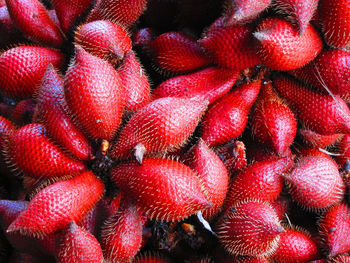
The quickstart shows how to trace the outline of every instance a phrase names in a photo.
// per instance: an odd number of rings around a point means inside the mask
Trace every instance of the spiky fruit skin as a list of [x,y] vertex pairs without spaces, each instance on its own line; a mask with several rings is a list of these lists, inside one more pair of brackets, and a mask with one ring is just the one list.
[[319,232],[323,239],[323,245],[331,258],[339,254],[345,253],[350,250],[350,243],[349,239],[350,231],[350,210],[348,205],[344,203],[341,203],[327,210],[319,222]]
[[299,129],[299,133],[303,138],[306,143],[311,146],[317,148],[324,148],[332,145],[339,141],[343,138],[342,134],[322,135],[307,129]]
[[120,26],[109,21],[103,20],[95,21],[81,25],[77,30],[75,34],[75,43],[81,46],[87,51],[93,55],[99,57],[108,61],[113,65],[115,65],[122,60],[125,54],[130,51],[132,47],[130,38],[127,32]]
[[210,67],[190,74],[178,76],[169,79],[161,83],[152,93],[152,98],[155,99],[166,97],[198,98],[202,100],[208,99],[209,103],[213,102],[229,91],[233,86],[238,76],[238,71],[234,70],[221,69],[214,67]]
[[292,172],[285,176],[285,178],[290,188],[290,193],[293,199],[301,205],[306,208],[314,210],[318,210],[327,208],[341,201],[344,195],[345,189],[344,183],[338,171],[338,168],[334,161],[333,161],[328,158],[318,156],[302,157]]
[[335,96],[336,101],[329,95],[321,94],[315,91],[308,89],[298,82],[286,77],[279,77],[273,81],[274,86],[280,94],[289,104],[292,109],[296,114],[298,119],[303,125],[306,128],[323,135],[329,135],[339,133],[350,133],[350,112],[349,108],[343,100],[339,96]]
[[170,263],[170,260],[167,259],[158,255],[150,253],[146,253],[143,255],[139,256],[134,259],[133,263]]
[[285,217],[286,213],[287,213],[290,206],[290,199],[287,197],[281,194],[274,201],[270,202],[270,204],[276,212],[278,216],[279,220],[281,220],[282,221]]
[[150,84],[147,76],[138,59],[133,51],[130,51],[125,57],[122,63],[117,70],[121,78],[125,91],[126,102],[125,103],[125,109],[131,111],[136,111],[148,104],[151,100],[151,95]]
[[120,124],[124,106],[124,88],[119,75],[113,67],[105,61],[88,53],[80,47],[76,45],[76,54],[73,62],[67,71],[64,82],[65,90],[65,95],[68,107],[75,119],[87,134],[93,138],[111,140],[114,136]]
[[350,255],[348,254],[341,254],[343,255],[339,255],[334,258],[333,257],[331,262],[334,263],[349,263],[350,261]]
[[290,109],[274,92],[271,83],[264,83],[261,94],[253,113],[252,122],[252,129],[255,136],[260,142],[270,147],[275,153],[283,155],[287,150],[294,140],[297,130],[297,122],[292,111]]
[[210,202],[204,196],[202,186],[203,186],[198,177],[188,166],[173,160],[153,158],[145,158],[140,166],[137,162],[124,163],[118,166],[112,170],[112,179],[117,186],[121,188],[123,192],[127,193],[133,198],[139,210],[152,218],[170,221],[179,220],[187,217],[200,210],[210,207]]
[[74,25],[77,21],[78,18],[92,5],[93,1],[91,0],[52,0],[51,2],[56,12],[61,27],[66,34]]
[[16,125],[21,126],[32,122],[32,118],[34,114],[36,106],[36,103],[34,99],[25,99],[27,100],[23,100],[19,101],[13,110],[10,118]]
[[318,248],[314,241],[306,234],[301,231],[296,230],[292,229],[287,229],[282,233],[280,235],[280,240],[275,252],[273,253],[272,258],[274,261],[282,263],[297,263],[308,262],[314,260],[318,258]]
[[57,261],[60,263],[99,263],[103,262],[103,256],[101,248],[99,243],[94,236],[82,228],[77,225],[74,221],[71,221],[64,230],[61,238],[58,243],[57,250]]
[[247,201],[238,204],[228,210],[225,215],[223,221],[218,228],[218,236],[219,240],[224,246],[226,250],[232,254],[238,255],[257,256],[261,256],[271,254],[277,246],[280,237],[279,236],[283,229],[279,222],[276,212],[267,203],[255,201]]
[[136,21],[140,16],[146,8],[147,4],[147,0],[137,0],[133,1],[125,0],[116,0],[118,1],[110,0],[101,0],[96,6],[88,18],[88,21],[92,21],[101,19],[108,20],[126,27],[129,27],[136,22]]
[[25,235],[41,237],[45,236],[65,227],[70,221],[78,221],[84,217],[87,213],[96,203],[101,197],[104,191],[104,186],[101,180],[96,177],[92,172],[87,171],[71,179],[64,181],[60,181],[53,184],[40,191],[30,202],[26,210],[22,212],[10,226],[7,231],[10,232],[19,232]]
[[227,169],[224,164],[214,151],[209,148],[201,139],[186,155],[184,158],[187,165],[197,173],[200,179],[204,186],[204,191],[205,195],[209,201],[213,204],[211,208],[202,211],[203,215],[207,220],[211,220],[218,214],[221,209],[223,203],[228,189],[229,177]]
[[342,139],[339,144],[338,146],[339,148],[338,153],[339,151],[340,155],[336,157],[337,162],[340,166],[344,166],[347,161],[350,160],[350,135],[346,134]]
[[154,55],[154,59],[159,69],[167,72],[176,73],[183,73],[190,72],[209,65],[211,61],[205,53],[203,48],[193,39],[180,32],[168,32],[159,36],[151,42],[150,47]]
[[324,93],[328,93],[324,86],[326,86],[333,94],[338,95],[345,95],[350,93],[350,82],[349,78],[350,74],[350,70],[348,66],[350,62],[350,53],[346,51],[337,49],[331,49],[327,50],[323,50],[312,62],[301,68],[293,71],[291,73],[298,78],[304,81],[309,83],[313,86]]
[[245,129],[250,108],[257,97],[260,90],[261,81],[256,81],[249,84],[242,84],[223,96],[210,106],[203,118],[202,139],[210,146],[215,146],[227,142],[228,140],[237,138]]
[[4,143],[4,139],[6,135],[7,134],[11,131],[15,129],[15,126],[9,120],[2,116],[0,116],[0,149],[3,149]]
[[28,201],[18,201],[4,200],[0,200],[0,211],[1,219],[0,223],[3,230],[6,230],[10,224],[14,221],[23,210],[27,208],[28,204]]
[[238,257],[235,259],[237,263],[267,263],[269,262],[266,258],[262,257]]
[[207,33],[199,42],[208,52],[208,53],[216,64],[220,67],[242,70],[242,69],[252,67],[260,63],[260,61],[256,54],[256,52],[252,40],[251,33],[252,29],[246,25],[239,25],[225,26],[224,22],[224,18],[220,18],[216,20]]
[[80,131],[64,111],[66,103],[64,97],[64,89],[63,80],[59,77],[54,68],[49,66],[44,76],[37,98],[38,103],[36,115],[38,120],[46,127],[48,134],[61,146],[70,152],[74,156],[82,160],[88,160],[92,155],[92,150],[88,140],[86,139],[84,134]]
[[242,0],[229,0],[226,4],[226,11],[229,15],[227,21],[228,24],[244,23],[246,22],[254,19],[262,12],[271,4],[272,0],[257,0],[259,1],[250,0],[246,1]]
[[310,23],[306,28],[305,31],[301,36],[292,24],[283,19],[277,18],[267,18],[260,23],[253,35],[257,39],[256,43],[257,53],[262,63],[271,68],[277,70],[292,70],[303,66],[312,60],[321,52],[322,46],[322,40],[318,33]]
[[243,142],[237,140],[233,142],[229,141],[228,143],[221,146],[215,148],[214,150],[220,158],[224,163],[228,170],[230,174],[233,174],[240,171],[246,167],[247,166],[246,149],[246,148]]
[[158,99],[148,104],[136,112],[136,113],[125,126],[113,147],[111,153],[114,158],[125,158],[129,157],[133,149],[138,143],[142,143],[146,149],[147,153],[160,153],[177,148],[186,141],[193,132],[200,121],[201,117],[207,106],[207,102],[201,102],[188,99],[167,97]]
[[283,157],[274,161],[269,161],[255,162],[234,177],[230,185],[230,186],[225,203],[225,208],[228,208],[234,205],[238,202],[254,198],[258,196],[260,200],[269,202],[275,200],[282,191],[283,185],[283,179],[282,174],[290,169],[295,163],[287,157]]
[[55,24],[51,19],[47,11],[40,1],[36,0],[23,1],[19,0],[6,0],[6,4],[10,15],[12,19],[18,28],[29,38],[36,42],[43,43],[53,46],[57,47],[61,46],[63,42],[63,38],[59,30]]
[[1,54],[0,59],[0,81],[1,93],[12,98],[19,99],[30,98],[40,84],[47,67],[51,63],[54,67],[59,68],[63,62],[63,55],[57,50],[43,47],[25,46],[20,46],[8,50]]
[[320,0],[319,9],[319,13],[320,21],[325,40],[329,45],[340,48],[344,48],[350,45],[350,26],[347,20],[350,15],[350,0],[340,0],[330,1]]
[[16,167],[29,176],[36,178],[53,178],[67,176],[76,174],[86,169],[84,164],[72,158],[64,152],[46,136],[46,129],[40,124],[29,124],[19,129],[9,133],[6,137],[6,156]]
[[317,9],[318,4],[318,0],[282,0],[275,0],[275,5],[277,10],[282,13],[288,15],[291,20],[292,23],[296,25],[296,27],[298,30],[300,35],[302,35],[314,14]]
[[136,208],[132,203],[124,203],[120,208],[117,213],[107,220],[104,224],[102,228],[101,237],[101,243],[105,259],[112,263],[126,262],[130,262],[136,254],[140,248],[142,239],[142,225],[140,217]]

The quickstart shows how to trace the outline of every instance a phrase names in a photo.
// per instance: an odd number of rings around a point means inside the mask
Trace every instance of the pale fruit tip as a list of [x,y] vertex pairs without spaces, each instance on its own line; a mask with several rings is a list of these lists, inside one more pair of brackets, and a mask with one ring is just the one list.
[[141,165],[143,160],[143,157],[146,152],[146,148],[145,147],[142,143],[138,143],[134,148],[133,150],[134,156],[135,157],[137,162]]
[[270,37],[269,36],[268,31],[264,30],[263,31],[255,32],[253,34],[254,37],[261,42],[266,41],[264,40],[269,40]]
[[76,221],[72,221],[68,223],[67,228],[69,232],[73,232],[77,230],[78,226],[75,222]]

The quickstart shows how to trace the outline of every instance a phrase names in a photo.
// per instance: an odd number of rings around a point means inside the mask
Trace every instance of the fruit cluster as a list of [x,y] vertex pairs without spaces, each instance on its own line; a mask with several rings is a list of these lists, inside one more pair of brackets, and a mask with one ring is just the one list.
[[0,0],[0,47],[4,49],[0,56],[0,229],[0,262],[116,263],[120,262],[151,263],[184,262],[200,263],[229,262],[350,262],[350,211],[348,194],[350,179],[350,64],[350,0],[344,0],[75,0]]

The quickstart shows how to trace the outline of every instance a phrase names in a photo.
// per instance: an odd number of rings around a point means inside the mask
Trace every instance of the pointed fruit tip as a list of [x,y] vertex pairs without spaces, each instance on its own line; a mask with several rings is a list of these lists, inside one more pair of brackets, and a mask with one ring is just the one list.
[[133,150],[134,154],[134,158],[135,157],[137,162],[141,165],[143,160],[144,154],[146,153],[146,149],[144,145],[142,143],[138,143],[134,148]]
[[266,41],[264,40],[269,40],[269,38],[270,38],[267,30],[261,30],[263,31],[254,32],[253,35],[255,38],[261,42]]

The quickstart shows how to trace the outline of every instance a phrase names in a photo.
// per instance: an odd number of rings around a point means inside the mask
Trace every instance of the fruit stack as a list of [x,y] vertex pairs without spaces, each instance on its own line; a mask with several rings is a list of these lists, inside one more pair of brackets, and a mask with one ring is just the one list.
[[186,262],[194,263],[237,262],[350,262],[350,210],[348,197],[350,177],[350,60],[350,0],[89,0],[0,0],[0,101],[0,262],[83,262],[124,262],[147,263]]

